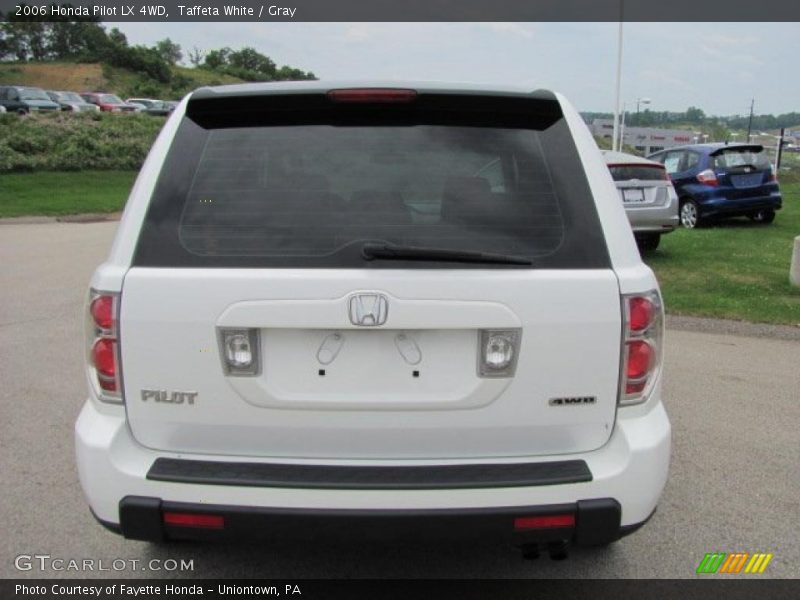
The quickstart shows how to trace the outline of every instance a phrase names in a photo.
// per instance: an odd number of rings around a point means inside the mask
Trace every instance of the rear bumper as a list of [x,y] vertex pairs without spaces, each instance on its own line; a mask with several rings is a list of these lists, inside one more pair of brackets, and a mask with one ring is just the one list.
[[[252,465],[279,464],[291,473],[293,464],[323,470],[378,468],[389,461],[260,460],[251,458],[191,455],[192,462],[235,462],[246,467],[247,479],[176,481],[174,476],[147,478],[160,458],[180,463],[188,457],[143,448],[130,435],[123,406],[104,406],[101,412],[91,400],[84,407],[75,426],[78,469],[83,488],[93,513],[104,525],[134,539],[190,538],[196,539],[257,537],[267,532],[272,537],[282,532],[298,537],[309,531],[376,532],[385,537],[388,529],[418,537],[430,532],[505,535],[520,543],[558,539],[583,544],[606,544],[640,525],[653,513],[666,480],[670,453],[670,423],[660,401],[650,406],[623,408],[608,443],[592,452],[556,457],[530,457],[499,460],[471,460],[469,465],[545,465],[546,470],[534,469],[523,478],[495,482],[490,486],[423,485],[390,488],[383,484],[334,486],[253,481],[253,472],[263,475],[264,468],[252,469]],[[224,516],[225,527],[220,530],[162,524],[165,511],[201,512]],[[552,530],[514,531],[514,518],[554,514],[571,513],[576,519],[572,526]],[[383,466],[388,469],[423,466],[432,471],[460,463],[452,461],[400,461]],[[558,479],[553,473],[566,473],[556,463],[571,463],[572,479]],[[583,461],[590,476],[580,475],[575,464]],[[220,477],[219,472],[204,475],[200,468],[201,477]]]
[[626,213],[633,229],[634,233],[668,233],[673,231],[679,226],[679,220],[677,200],[664,206],[646,207],[626,207]]
[[743,198],[730,199],[726,197],[711,195],[705,198],[701,198],[698,203],[700,215],[704,217],[744,215],[759,210],[767,209],[774,210],[780,210],[782,207],[782,197],[778,192],[773,194]]
[[[508,542],[517,545],[565,541],[582,546],[595,546],[608,544],[636,530],[641,524],[624,527],[620,525],[621,507],[615,499],[595,499],[560,505],[463,509],[415,510],[347,510],[291,509],[229,506],[170,502],[150,497],[128,496],[119,501],[120,524],[102,523],[107,528],[130,539],[149,541],[180,540],[239,541],[243,540],[326,539],[394,540],[489,539]],[[218,517],[219,526],[201,527],[169,524],[164,522],[164,515],[177,513]],[[553,517],[572,514],[575,523],[555,527],[525,528],[515,527],[515,518]]]

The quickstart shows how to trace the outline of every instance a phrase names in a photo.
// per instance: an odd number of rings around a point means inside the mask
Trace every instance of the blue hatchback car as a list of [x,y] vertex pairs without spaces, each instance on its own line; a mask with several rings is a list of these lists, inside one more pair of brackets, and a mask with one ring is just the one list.
[[693,228],[704,221],[735,216],[747,216],[756,222],[771,223],[775,217],[775,211],[782,207],[782,199],[776,178],[762,145],[753,144],[736,144],[713,143],[675,147],[652,154],[648,158],[664,165],[679,197],[679,212],[681,224],[687,228]]

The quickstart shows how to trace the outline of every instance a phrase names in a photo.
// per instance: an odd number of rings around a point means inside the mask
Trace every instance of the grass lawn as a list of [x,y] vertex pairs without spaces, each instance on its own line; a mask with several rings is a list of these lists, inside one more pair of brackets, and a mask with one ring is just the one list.
[[686,315],[705,316],[761,322],[800,325],[800,289],[790,286],[788,276],[794,237],[800,235],[800,183],[782,184],[783,206],[772,225],[757,225],[744,218],[725,221],[715,225],[693,230],[679,230],[663,237],[658,250],[645,256],[645,262],[655,270],[661,287],[668,313]]
[[[800,235],[800,183],[782,184],[784,206],[771,226],[756,225],[745,219],[735,219],[712,226],[690,231],[682,229],[663,237],[658,251],[645,255],[645,261],[656,271],[669,313],[745,320],[749,321],[800,325],[800,289],[792,288],[787,280],[794,237]],[[136,175],[133,171],[85,171],[0,174],[0,217],[28,215],[61,215],[91,212],[113,212],[122,208]]]
[[50,215],[55,216],[94,212],[101,213],[122,210],[137,173],[133,171],[84,171],[82,172],[48,172],[0,174],[0,217],[10,217],[28,215]]

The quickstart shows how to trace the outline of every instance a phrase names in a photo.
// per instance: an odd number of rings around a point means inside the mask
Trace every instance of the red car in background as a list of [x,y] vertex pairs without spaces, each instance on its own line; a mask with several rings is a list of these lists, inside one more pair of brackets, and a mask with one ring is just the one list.
[[114,94],[99,92],[87,92],[79,94],[87,102],[97,105],[101,111],[108,112],[137,112],[137,106],[125,102]]

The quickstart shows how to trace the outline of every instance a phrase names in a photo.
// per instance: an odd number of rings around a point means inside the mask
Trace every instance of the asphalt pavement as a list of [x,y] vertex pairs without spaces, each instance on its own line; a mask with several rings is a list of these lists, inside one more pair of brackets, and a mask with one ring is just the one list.
[[[50,223],[0,224],[0,472],[3,478],[0,499],[0,577],[158,577],[162,576],[304,578],[350,577],[367,578],[582,578],[695,577],[695,570],[706,552],[769,552],[775,554],[763,577],[800,577],[800,340],[667,329],[664,399],[673,424],[673,453],[670,477],[656,516],[641,531],[605,549],[574,549],[567,561],[523,561],[514,549],[488,540],[471,545],[449,542],[419,544],[389,540],[380,543],[332,542],[323,544],[275,543],[253,545],[175,544],[158,545],[125,540],[103,529],[90,515],[79,485],[74,461],[73,425],[86,394],[83,372],[83,301],[90,274],[106,255],[117,224],[113,223]],[[20,556],[48,555],[53,559],[93,560],[95,571],[39,569],[37,560],[16,559]],[[170,559],[192,561],[193,570],[166,573]],[[17,570],[15,560],[23,566],[33,563],[30,571]]]

